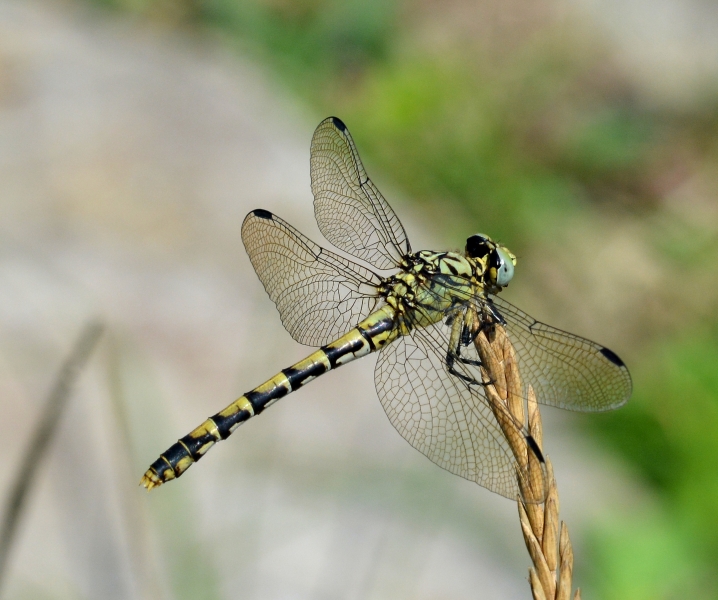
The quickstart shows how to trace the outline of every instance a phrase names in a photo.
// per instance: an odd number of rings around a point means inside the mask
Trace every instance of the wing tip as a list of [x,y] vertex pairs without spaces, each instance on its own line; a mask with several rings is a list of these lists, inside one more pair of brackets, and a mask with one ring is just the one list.
[[341,131],[342,133],[346,132],[347,128],[343,121],[337,117],[333,116],[329,118],[335,127]]
[[258,209],[252,210],[250,214],[259,218],[270,220],[273,220],[274,215],[270,212],[264,209]]
[[625,368],[626,366],[625,364],[616,353],[605,347],[601,347],[600,352],[605,358],[618,367]]

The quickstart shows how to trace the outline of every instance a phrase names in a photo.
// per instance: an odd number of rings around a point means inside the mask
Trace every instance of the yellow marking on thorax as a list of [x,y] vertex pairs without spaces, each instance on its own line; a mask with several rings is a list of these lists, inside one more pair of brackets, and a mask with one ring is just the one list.
[[473,271],[471,266],[467,259],[459,254],[450,253],[439,260],[439,271],[443,274],[457,276],[469,279],[472,275]]

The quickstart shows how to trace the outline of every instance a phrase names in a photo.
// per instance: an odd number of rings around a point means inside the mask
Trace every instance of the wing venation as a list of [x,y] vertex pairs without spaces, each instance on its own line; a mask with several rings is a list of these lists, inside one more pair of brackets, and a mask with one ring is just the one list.
[[411,250],[404,228],[391,207],[367,175],[349,131],[341,120],[335,117],[328,117],[318,126],[312,139],[310,167],[312,190],[315,200],[315,215],[322,234],[336,247],[381,269],[391,269],[396,267],[399,260]]
[[[526,468],[518,464],[489,404],[482,385],[470,384],[448,371],[446,357],[449,341],[448,324],[441,322],[425,328],[419,328],[382,349],[375,370],[375,383],[380,400],[391,423],[410,444],[444,469],[477,483],[507,498],[515,499],[519,494],[518,477],[526,478]],[[465,378],[480,380],[479,369],[456,362],[455,366]],[[476,363],[478,356],[474,348],[466,348],[466,356]],[[516,428],[524,435],[528,435],[523,425],[516,423]]]
[[262,208],[248,213],[242,227],[242,239],[251,262],[266,291],[278,309],[283,325],[296,341],[311,346],[322,346],[338,338],[379,307],[380,300],[375,292],[380,280],[375,273],[316,244],[277,216]]
[[[540,403],[580,412],[601,412],[615,409],[626,403],[632,392],[631,377],[624,363],[615,353],[601,345],[589,340],[561,330],[536,320],[500,297],[491,296],[488,301],[506,321],[506,330],[515,349],[522,378],[525,384],[531,384],[534,388]],[[480,303],[485,303],[486,299],[476,299]]]

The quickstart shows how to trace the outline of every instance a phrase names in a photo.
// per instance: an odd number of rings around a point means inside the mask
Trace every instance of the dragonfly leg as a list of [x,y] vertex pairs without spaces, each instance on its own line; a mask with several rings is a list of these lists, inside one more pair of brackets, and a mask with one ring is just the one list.
[[470,359],[463,357],[457,352],[454,359],[458,359],[461,363],[473,366],[477,366],[478,367],[482,366],[482,365],[481,361],[477,360]]
[[477,366],[481,366],[481,362],[461,356],[461,347],[470,345],[478,333],[473,335],[469,327],[462,320],[452,319],[451,323],[452,327],[449,349],[447,353],[446,360],[447,369],[449,373],[464,381],[469,385],[484,385],[485,383],[458,371],[455,367],[456,361],[466,365]]
[[473,343],[479,332],[479,330],[473,333],[471,331],[468,326],[464,324],[461,331],[460,342],[456,345],[455,358],[459,360],[464,364],[480,367],[482,365],[481,361],[467,358],[461,356],[461,346],[469,346]]
[[471,327],[465,322],[462,327],[461,334],[461,345],[466,346],[473,344],[473,343],[481,331],[480,327]]
[[463,374],[456,370],[454,366],[454,363],[457,357],[452,351],[447,353],[446,362],[447,368],[449,373],[461,379],[470,385],[483,385],[481,382],[477,381],[473,378]]
[[458,371],[456,369],[454,365],[457,360],[462,363],[474,366],[482,366],[479,361],[472,360],[461,357],[458,351],[449,350],[446,357],[446,363],[449,373],[461,379],[471,385],[485,385],[485,382],[481,382]]

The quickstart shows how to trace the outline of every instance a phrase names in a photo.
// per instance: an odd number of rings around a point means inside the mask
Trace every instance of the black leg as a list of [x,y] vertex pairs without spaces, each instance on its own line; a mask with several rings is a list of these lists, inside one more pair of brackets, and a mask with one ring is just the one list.
[[471,377],[459,372],[455,369],[454,364],[457,359],[464,364],[468,364],[476,366],[480,366],[480,362],[462,358],[460,356],[449,351],[446,357],[446,363],[449,373],[461,379],[471,385],[484,385],[484,383],[478,381]]
[[476,360],[465,358],[461,356],[461,346],[469,346],[474,340],[478,332],[472,336],[470,330],[464,325],[461,335],[461,342],[457,345],[455,359],[457,359],[464,364],[481,367],[481,362]]

